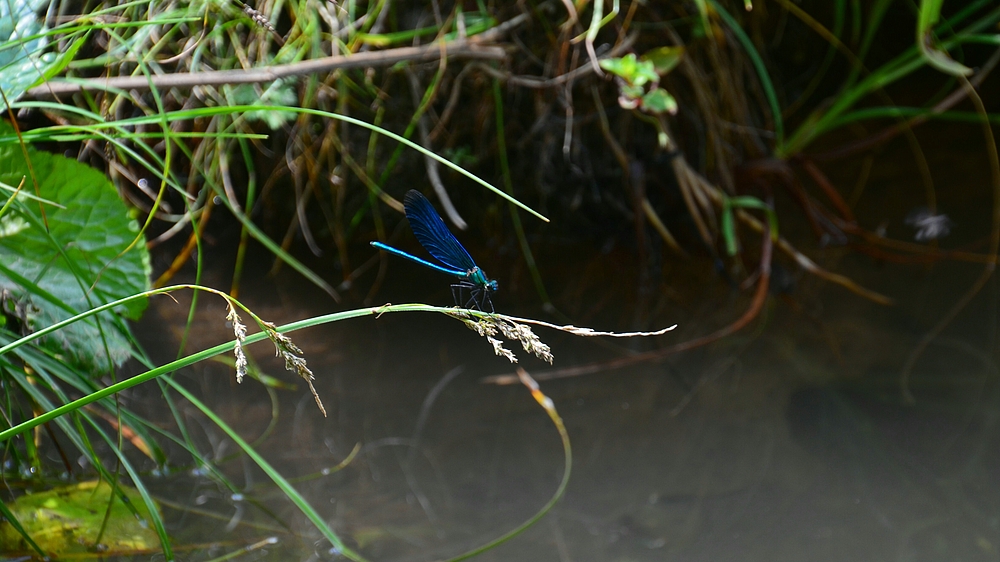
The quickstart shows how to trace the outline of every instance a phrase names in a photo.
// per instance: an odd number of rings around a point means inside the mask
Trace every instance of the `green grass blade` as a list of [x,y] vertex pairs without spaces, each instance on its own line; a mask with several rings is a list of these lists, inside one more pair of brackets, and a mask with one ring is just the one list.
[[[40,415],[0,432],[0,443],[33,428],[116,393],[220,354],[232,351],[235,342],[230,341],[171,362],[109,386],[61,406],[50,408]],[[377,315],[392,312],[435,312],[450,315],[454,314],[454,309],[420,304],[402,304],[349,310],[291,323],[277,328],[282,333],[318,325],[362,316]],[[133,300],[182,289],[190,289],[217,292],[207,287],[187,285],[178,285],[148,291],[106,304],[33,333],[12,343],[0,347],[0,356],[35,339],[71,323]],[[246,337],[244,346],[266,339],[266,334],[259,332]],[[486,315],[477,311],[463,311],[474,316]]]
[[[514,194],[506,148],[503,103],[499,80],[493,79],[493,94],[495,107],[497,148],[505,190],[509,193]],[[511,204],[510,209],[511,219],[518,239],[521,250],[530,272],[536,291],[547,309],[554,308],[546,289],[516,209]]]
[[[281,111],[285,111],[305,114],[342,121],[371,130],[403,144],[448,167],[486,188],[545,222],[550,222],[546,217],[503,191],[447,159],[400,135],[358,119],[318,109],[293,107],[280,107]],[[252,111],[276,111],[275,106],[257,105],[237,105],[180,110],[166,113],[171,122],[176,121],[208,118],[218,115],[241,113]],[[95,129],[114,129],[147,125],[160,124],[160,118],[156,116],[140,116],[135,118],[90,125]],[[15,108],[28,107],[29,103],[12,103]],[[42,128],[42,130],[55,130],[59,127]]]
[[3,502],[0,502],[0,513],[8,524],[10,524],[21,536],[35,552],[37,552],[42,559],[48,559],[47,555],[32,538],[26,531],[11,511],[5,506]]
[[495,539],[483,545],[451,559],[446,562],[458,562],[481,554],[518,535],[532,526],[551,510],[564,494],[569,482],[572,470],[572,450],[569,436],[563,421],[557,412],[551,400],[540,391],[536,382],[530,378],[527,374],[523,372],[522,381],[529,389],[536,400],[546,411],[560,436],[564,452],[564,469],[560,483],[550,500],[533,516],[514,529]]
[[267,475],[277,486],[302,512],[324,536],[338,550],[340,554],[357,562],[366,562],[364,558],[346,546],[324,520],[289,482],[227,424],[185,388],[171,379],[167,378],[163,380],[196,407],[218,427],[224,431]]
[[782,114],[775,89],[763,60],[751,40],[742,29],[737,21],[721,6],[717,0],[709,0],[714,8],[736,37],[738,42],[742,45],[756,71],[771,111],[774,125],[775,141],[775,153],[782,153],[784,145],[784,127]]

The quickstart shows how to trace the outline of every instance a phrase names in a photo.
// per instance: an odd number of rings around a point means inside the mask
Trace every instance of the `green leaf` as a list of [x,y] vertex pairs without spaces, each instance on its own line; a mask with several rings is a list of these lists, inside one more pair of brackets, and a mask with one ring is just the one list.
[[721,214],[720,231],[725,244],[727,255],[731,256],[735,256],[738,250],[733,213],[733,209],[729,199],[724,199],[723,207]]
[[[47,38],[42,34],[46,29],[42,20],[35,13],[49,5],[48,0],[2,0],[0,4],[0,87],[11,104],[18,98],[34,83],[45,76],[46,70],[56,59],[55,53],[43,53],[47,45]],[[0,98],[0,108],[7,107]]]
[[[25,326],[31,330],[39,329],[99,305],[149,289],[150,258],[143,240],[133,243],[139,234],[139,226],[129,215],[117,192],[104,175],[81,163],[61,156],[33,150],[27,150],[38,186],[38,196],[62,204],[63,208],[45,205],[20,194],[0,220],[0,288],[23,305]],[[59,354],[69,354],[73,363],[85,369],[107,368],[107,352],[118,365],[131,353],[126,326],[115,314],[105,312],[94,318],[75,323],[46,337],[42,345]],[[20,145],[0,145],[0,182],[16,185],[27,176],[24,191],[34,192],[35,188]],[[142,299],[117,308],[116,314],[136,320],[145,309],[146,301]],[[11,127],[0,123],[0,135],[13,135]]]
[[660,77],[664,76],[676,67],[683,57],[685,50],[683,46],[665,46],[648,51],[642,55],[641,60],[651,62],[656,73]]
[[624,57],[618,58],[609,58],[600,60],[599,64],[602,69],[608,72],[627,80],[634,74],[634,68],[637,61],[634,54],[629,54]]
[[81,36],[72,42],[67,49],[59,53],[58,55],[47,68],[44,68],[44,75],[30,86],[33,87],[40,85],[46,81],[52,79],[65,69],[70,63],[74,61],[78,52],[86,42],[87,36]]
[[600,66],[605,70],[620,77],[630,84],[639,87],[643,86],[650,82],[657,82],[659,78],[651,61],[639,61],[634,53],[629,53],[625,57],[604,59],[599,62]]
[[[157,534],[144,523],[150,519],[150,514],[138,492],[120,485],[114,495],[110,483],[95,480],[22,496],[7,507],[27,535],[36,542],[41,550],[60,557],[71,554],[87,554],[97,547],[96,540],[100,536],[100,545],[119,554],[130,551],[143,551],[158,547]],[[0,551],[25,551],[29,545],[12,524],[0,524]],[[112,502],[108,519],[104,521],[108,502]],[[123,504],[123,494],[131,506]]]
[[731,208],[740,208],[755,209],[764,211],[769,224],[770,236],[773,241],[778,241],[778,226],[777,217],[773,207],[758,198],[751,196],[738,196],[726,199],[725,205]]
[[649,61],[640,61],[637,65],[636,72],[634,77],[632,83],[638,86],[642,86],[648,83],[656,84],[659,80],[659,75],[656,73],[653,62]]
[[678,109],[678,105],[675,99],[667,92],[661,88],[656,88],[642,97],[642,106],[645,111],[656,114],[664,113],[675,114]]
[[776,213],[770,205],[753,196],[738,196],[736,197],[724,197],[721,214],[720,230],[729,256],[734,256],[738,251],[734,217],[734,209],[741,208],[761,210],[765,212],[768,222],[771,241],[778,241],[778,225]]
[[645,92],[642,87],[626,83],[621,85],[620,88],[621,96],[629,100],[636,100],[640,99],[644,96]]
[[[268,106],[279,107],[293,106],[297,103],[298,98],[293,86],[295,82],[283,80],[277,80],[266,87],[262,92],[258,93],[259,85],[249,84],[243,84],[223,87],[223,92],[231,105],[241,105],[264,104]],[[246,112],[244,115],[248,121],[264,121],[272,130],[276,130],[295,119],[296,114],[292,112],[276,110],[256,110]]]

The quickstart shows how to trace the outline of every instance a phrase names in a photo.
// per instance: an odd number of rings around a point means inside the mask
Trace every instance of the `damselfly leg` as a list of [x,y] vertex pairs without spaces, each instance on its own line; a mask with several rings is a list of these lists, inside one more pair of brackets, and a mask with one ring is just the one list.
[[[451,284],[453,299],[456,305],[468,309],[476,309],[484,312],[495,313],[489,290],[482,287],[474,283],[466,281]],[[470,299],[463,301],[464,293],[468,289]]]

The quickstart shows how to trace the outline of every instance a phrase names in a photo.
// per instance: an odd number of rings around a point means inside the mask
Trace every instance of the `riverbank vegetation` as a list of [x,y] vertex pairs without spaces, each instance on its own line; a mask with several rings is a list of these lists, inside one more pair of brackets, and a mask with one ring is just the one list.
[[[369,240],[392,241],[402,232],[402,193],[423,185],[450,226],[487,246],[517,248],[511,275],[523,278],[522,306],[566,324],[583,315],[580,301],[556,294],[537,253],[554,251],[551,232],[583,244],[624,246],[638,256],[633,312],[623,315],[626,329],[654,330],[671,298],[660,269],[670,260],[712,264],[721,280],[746,296],[728,324],[717,331],[630,357],[627,361],[649,361],[719,340],[753,323],[773,289],[773,264],[838,286],[854,297],[891,305],[887,296],[819,263],[814,253],[833,246],[886,261],[921,263],[955,260],[983,264],[982,276],[952,308],[960,311],[992,276],[1000,243],[1000,167],[991,127],[1000,117],[983,88],[996,88],[992,73],[1000,59],[1000,8],[986,0],[961,3],[823,2],[698,0],[694,2],[553,1],[510,3],[286,0],[253,5],[240,2],[70,2],[23,0],[0,7],[0,81],[7,117],[0,134],[0,376],[3,388],[3,479],[20,491],[86,475],[117,484],[125,475],[143,503],[159,544],[132,545],[173,556],[167,530],[143,479],[170,471],[166,443],[185,452],[184,463],[240,493],[191,438],[176,402],[191,403],[253,457],[255,448],[169,375],[186,364],[241,347],[233,342],[191,355],[185,334],[174,364],[157,367],[138,346],[127,323],[141,316],[148,296],[182,279],[202,283],[205,237],[217,224],[234,225],[232,279],[217,294],[228,304],[237,341],[246,311],[238,303],[247,255],[255,243],[273,256],[273,271],[289,267],[355,315],[376,313],[391,263],[369,249]],[[952,247],[946,241],[952,222],[939,204],[931,162],[921,144],[921,132],[942,123],[965,123],[988,168],[989,228]],[[923,179],[906,216],[874,218],[862,209],[880,149],[904,142]],[[115,391],[124,365],[141,365],[142,380],[157,380],[175,423],[168,431],[128,408]],[[339,553],[360,559],[276,470],[264,468]],[[250,316],[295,374],[312,385],[302,353],[264,318]],[[566,447],[566,473],[554,501],[565,487],[571,461],[568,437],[556,412],[526,374],[520,378],[550,415]],[[238,353],[232,366],[273,389],[281,386]],[[11,539],[41,554],[24,526]],[[94,397],[58,416],[41,417],[82,397]],[[951,311],[925,339],[925,346],[957,312]],[[847,161],[856,172],[849,184],[838,171]]]

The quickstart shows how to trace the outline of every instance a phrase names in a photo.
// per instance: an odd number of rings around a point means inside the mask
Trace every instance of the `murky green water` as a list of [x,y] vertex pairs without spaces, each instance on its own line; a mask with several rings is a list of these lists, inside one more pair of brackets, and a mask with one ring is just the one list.
[[[790,293],[770,298],[761,319],[724,341],[658,362],[541,383],[564,420],[573,445],[573,474],[566,496],[550,514],[524,533],[476,559],[501,561],[690,561],[997,560],[1000,556],[1000,383],[997,370],[997,283],[992,281],[916,361],[908,382],[915,403],[904,401],[900,372],[922,337],[965,292],[982,270],[980,265],[944,262],[931,266],[884,263],[843,249],[818,250],[808,242],[803,245],[821,263],[897,300],[895,307],[883,307],[794,271]],[[513,372],[487,342],[452,319],[428,313],[367,317],[294,333],[314,372],[330,417],[323,419],[306,389],[276,392],[277,425],[258,448],[288,478],[310,475],[340,463],[357,444],[361,453],[340,472],[299,482],[295,485],[343,538],[371,560],[437,560],[456,555],[496,538],[532,516],[554,493],[563,470],[563,451],[552,423],[524,387],[482,384],[482,377]],[[635,312],[635,266],[627,249],[594,255],[592,246],[538,249],[554,299],[578,323],[601,329],[655,328],[678,322],[679,329],[654,341],[598,341],[538,330],[556,355],[556,368],[586,364],[680,342],[712,332],[740,315],[749,301],[722,283],[708,262],[667,262],[662,273],[672,288],[645,301],[641,315]],[[280,542],[244,557],[271,560],[330,560],[338,557],[298,511],[244,458],[223,463],[226,473],[246,491],[237,502],[204,477],[187,471],[153,482],[159,496],[215,514],[165,509],[177,544],[220,544],[196,553],[205,559],[275,535]],[[274,411],[267,391],[251,380],[236,387],[229,367],[209,363],[181,376],[250,441],[265,432]],[[988,231],[990,195],[982,179],[963,170],[983,164],[967,160],[939,186],[939,204],[958,224],[948,245],[978,244]],[[856,210],[866,226],[885,222],[892,237],[912,237],[902,224],[908,209],[892,202],[915,200],[916,170],[898,167],[877,169]],[[249,279],[244,301],[267,319],[280,323],[336,310],[329,298],[287,277],[278,281]],[[376,303],[417,299],[448,305],[447,280],[409,264],[393,263]],[[483,266],[502,282],[497,310],[541,317],[524,270],[483,259]],[[172,357],[186,307],[163,298],[143,323],[144,338],[164,359]],[[222,303],[205,298],[194,341],[206,346],[229,338]],[[193,412],[186,418],[203,449],[223,458],[236,448]],[[251,349],[270,374],[286,378],[267,344]],[[539,377],[551,368],[522,354],[522,366]],[[162,408],[151,385],[146,409]],[[846,178],[855,176],[854,163],[841,170]]]
[[[919,359],[910,380],[915,405],[903,401],[898,373],[920,337],[978,273],[978,266],[883,266],[852,256],[839,265],[859,280],[900,297],[895,309],[870,304],[837,288],[802,279],[793,295],[771,300],[764,321],[720,343],[662,361],[599,374],[543,382],[542,389],[555,403],[572,438],[574,469],[567,495],[549,516],[515,539],[479,557],[483,560],[996,560],[1000,553],[1000,396],[995,357],[995,286],[991,285]],[[288,477],[307,475],[338,464],[358,443],[362,449],[353,464],[335,474],[298,483],[297,487],[344,538],[372,560],[434,560],[456,555],[501,535],[531,516],[554,493],[563,469],[563,450],[551,422],[523,386],[482,385],[481,377],[513,371],[479,336],[446,317],[426,313],[363,318],[294,334],[314,371],[330,417],[323,419],[306,390],[278,392],[278,425],[259,450]],[[186,473],[157,482],[160,495],[214,512],[218,519],[167,509],[178,543],[234,542],[212,551],[218,554],[269,536],[279,536],[279,544],[248,556],[277,560],[335,559],[326,543],[249,461],[225,462],[226,473],[248,490],[236,503],[209,481]],[[228,368],[210,365],[188,374],[190,384],[250,440],[262,434],[273,408],[266,392],[252,380],[235,387]],[[682,324],[678,330],[644,346],[667,345],[714,330],[744,306],[720,281],[680,288],[685,299],[661,318]],[[266,317],[282,322],[324,312],[333,306],[306,288],[287,286],[251,288],[246,300]],[[619,356],[596,342],[539,331],[555,352],[558,367]],[[226,338],[221,305],[206,301],[197,342]],[[235,450],[219,431],[198,421],[198,440],[220,457]],[[271,374],[283,376],[267,345],[252,348]],[[250,525],[281,526],[249,502],[252,497],[300,536]],[[157,304],[162,317],[182,316],[185,308],[163,299]],[[550,367],[524,357],[524,367],[540,376]],[[146,329],[160,331],[166,322],[151,315]],[[440,382],[433,405],[422,411],[425,399]]]

